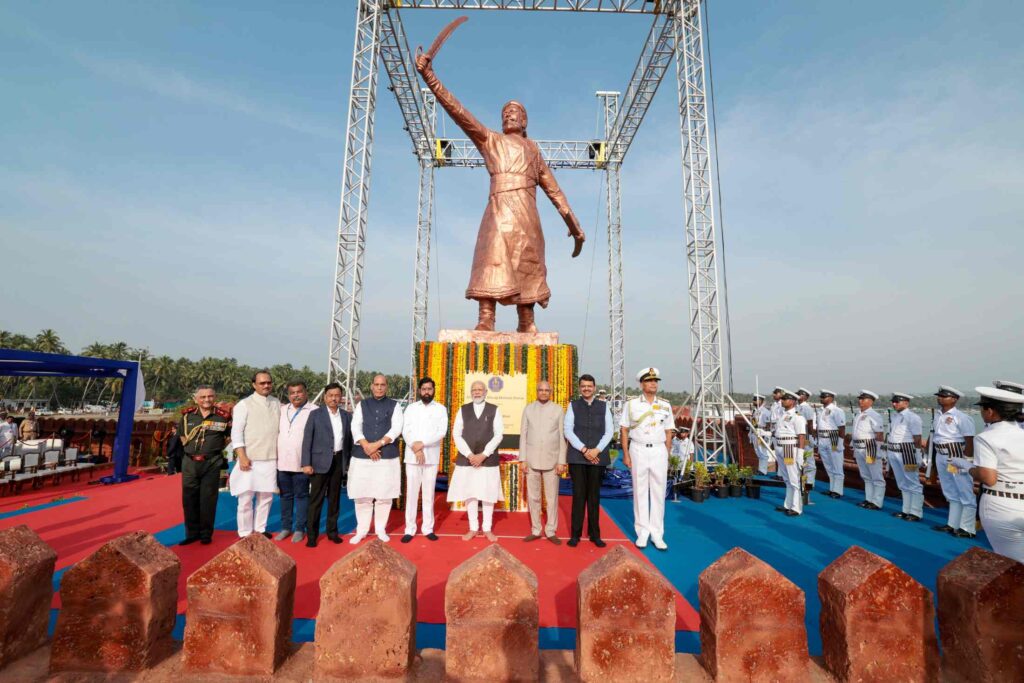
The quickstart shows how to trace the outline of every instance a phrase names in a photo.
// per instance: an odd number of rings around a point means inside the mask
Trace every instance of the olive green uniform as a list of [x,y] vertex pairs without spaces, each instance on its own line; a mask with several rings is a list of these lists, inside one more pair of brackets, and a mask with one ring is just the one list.
[[182,499],[187,539],[199,539],[206,540],[211,539],[215,520],[221,469],[224,463],[223,452],[230,440],[231,416],[216,409],[204,418],[198,411],[183,414],[179,432],[184,445],[184,457],[182,465]]

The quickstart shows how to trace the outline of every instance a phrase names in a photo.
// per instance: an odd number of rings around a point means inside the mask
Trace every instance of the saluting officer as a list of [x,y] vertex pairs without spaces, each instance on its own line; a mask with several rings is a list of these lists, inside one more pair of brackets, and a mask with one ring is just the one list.
[[879,510],[883,507],[886,486],[883,474],[883,462],[878,453],[880,445],[884,444],[883,437],[884,422],[881,414],[872,407],[879,396],[875,392],[861,389],[858,398],[859,412],[854,416],[851,432],[851,447],[863,481],[865,499],[857,506],[871,510]]
[[843,496],[844,490],[844,455],[843,444],[846,435],[845,414],[843,410],[835,404],[835,392],[828,389],[822,389],[819,394],[822,407],[817,419],[816,427],[818,451],[824,468],[829,478],[830,487],[829,496],[833,498],[839,498]]
[[892,403],[895,412],[890,421],[888,441],[886,446],[888,453],[889,464],[902,495],[902,510],[892,515],[907,521],[920,521],[923,516],[923,489],[919,473],[920,463],[919,450],[923,448],[921,418],[909,408],[909,403],[913,396],[904,392],[893,392]]
[[624,464],[632,470],[635,531],[637,535],[636,547],[645,548],[649,539],[658,550],[666,550],[668,546],[664,541],[664,510],[667,480],[668,458],[675,429],[671,404],[655,396],[661,377],[658,368],[648,367],[637,373],[637,380],[641,383],[642,395],[629,400],[624,407],[620,421],[621,441],[624,452]]
[[977,500],[974,491],[974,482],[968,473],[950,462],[951,458],[964,458],[970,462],[973,458],[973,441],[975,430],[973,419],[958,409],[955,405],[963,393],[951,386],[941,385],[935,395],[941,411],[933,420],[931,444],[934,450],[934,460],[941,488],[949,506],[949,512],[947,524],[933,527],[935,531],[944,531],[959,537],[973,538],[976,533]]
[[781,404],[784,411],[775,423],[774,438],[776,459],[778,470],[785,484],[786,494],[784,506],[775,507],[777,511],[783,512],[788,516],[797,516],[802,514],[803,500],[801,480],[803,453],[806,444],[807,421],[796,411],[797,393],[782,388],[781,393]]
[[211,544],[216,512],[221,468],[224,463],[223,453],[230,439],[231,423],[231,413],[215,406],[215,391],[210,385],[201,385],[195,391],[194,398],[196,405],[184,411],[179,432],[184,449],[185,458],[182,465],[183,507],[186,537],[179,545],[187,545],[196,541],[206,544]]
[[752,421],[755,427],[751,430],[750,439],[758,459],[758,472],[763,475],[767,474],[769,465],[773,458],[766,445],[771,437],[771,432],[768,426],[770,419],[770,411],[764,404],[765,397],[760,394],[754,394],[756,408],[753,412]]
[[[807,402],[811,392],[800,386],[797,390],[798,402],[796,408],[797,412],[805,419],[806,423],[807,436],[803,456],[803,472],[806,489],[812,492],[816,478],[816,461],[814,457],[814,450],[817,446],[816,433],[817,422],[816,417],[816,412],[813,406]],[[808,504],[812,504],[809,497],[808,493]]]

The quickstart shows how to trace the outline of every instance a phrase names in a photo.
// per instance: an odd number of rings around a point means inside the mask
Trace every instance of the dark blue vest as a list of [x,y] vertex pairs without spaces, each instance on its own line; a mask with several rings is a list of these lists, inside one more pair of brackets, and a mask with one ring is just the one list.
[[[371,443],[383,438],[391,428],[392,416],[398,405],[395,400],[388,398],[377,399],[370,397],[365,399],[359,404],[362,412],[362,426],[364,438]],[[393,459],[399,456],[398,445],[393,442],[382,447],[379,452],[382,459]],[[369,459],[361,445],[355,444],[353,448],[352,456],[358,458]]]
[[[584,399],[580,398],[570,402],[570,408],[573,412],[574,427],[573,431],[586,448],[595,448],[601,440],[605,432],[606,403],[596,399],[589,405]],[[591,465],[592,463],[584,457],[582,453],[570,444],[567,448],[567,463],[572,464],[578,464]],[[599,455],[599,464],[607,467],[610,463],[609,447],[606,445]]]

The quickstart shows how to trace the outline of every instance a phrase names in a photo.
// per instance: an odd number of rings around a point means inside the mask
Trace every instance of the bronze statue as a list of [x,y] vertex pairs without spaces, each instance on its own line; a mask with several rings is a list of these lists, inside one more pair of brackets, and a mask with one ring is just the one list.
[[491,130],[478,121],[439,81],[433,69],[432,60],[441,44],[466,17],[460,17],[443,30],[428,52],[416,55],[416,68],[441,105],[481,153],[491,178],[489,200],[479,227],[470,279],[465,296],[479,301],[479,319],[475,330],[494,331],[496,304],[517,306],[519,332],[535,332],[534,305],[547,306],[551,293],[546,280],[545,243],[536,203],[536,186],[541,187],[565,221],[575,242],[572,257],[579,255],[585,235],[537,145],[526,135],[527,113],[522,104],[513,100],[505,104],[501,112],[502,132]]

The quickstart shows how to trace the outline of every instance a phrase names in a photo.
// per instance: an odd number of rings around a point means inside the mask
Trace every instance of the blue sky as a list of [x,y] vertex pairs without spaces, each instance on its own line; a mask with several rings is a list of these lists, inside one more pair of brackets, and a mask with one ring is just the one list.
[[[8,3],[0,2],[0,85],[4,100],[0,138],[0,233],[5,285],[0,291],[0,327],[27,333],[54,326],[76,350],[89,342],[122,340],[174,356],[231,356],[252,364],[287,362],[325,368],[354,13],[351,2]],[[1024,6],[1010,1],[809,3],[711,0],[710,9],[731,311],[735,386],[740,391],[777,383],[814,387],[922,390],[944,382],[969,387],[1000,377],[1024,378],[1020,349],[1024,318],[1019,297],[1024,249],[1024,50],[1019,35]],[[473,12],[436,60],[439,77],[483,120],[497,126],[500,104],[513,97],[527,104],[533,138],[592,138],[596,131],[596,90],[624,89],[651,18],[542,13]],[[674,76],[669,74],[631,150],[622,174],[628,373],[649,363],[661,367],[669,389],[689,389],[680,150]],[[361,367],[405,371],[409,346],[417,171],[396,105],[383,86],[379,98],[367,244]],[[584,369],[607,378],[606,244],[599,173],[563,170],[557,176],[590,238],[581,258],[570,260],[571,243],[552,208],[542,200],[553,300],[537,322],[582,348]],[[462,298],[488,181],[483,171],[449,169],[438,171],[437,247],[430,330],[472,326],[475,306]],[[428,44],[453,12],[403,11],[409,42]],[[512,326],[514,314],[499,310],[499,325]]]

